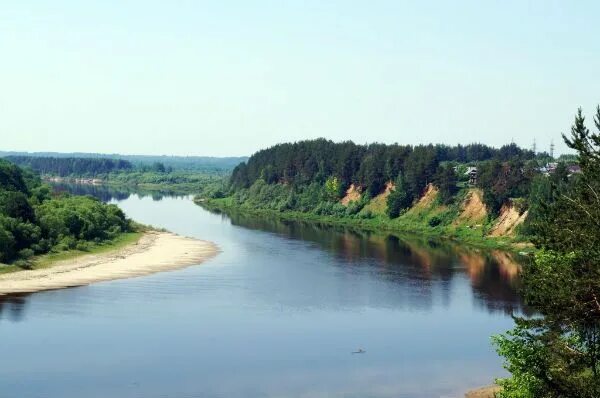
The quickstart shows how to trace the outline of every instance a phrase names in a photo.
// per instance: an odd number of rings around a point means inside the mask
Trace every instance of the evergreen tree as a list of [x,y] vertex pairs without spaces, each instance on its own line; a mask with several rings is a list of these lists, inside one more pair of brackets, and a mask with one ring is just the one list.
[[407,186],[401,173],[395,181],[395,188],[392,190],[387,198],[387,205],[386,212],[391,219],[395,218],[399,216],[404,210],[410,207],[412,203],[412,199],[407,191]]
[[[505,387],[500,396],[506,398],[526,397],[559,398],[600,398],[600,233],[600,134],[590,132],[585,125],[585,119],[579,109],[569,137],[563,136],[567,145],[578,152],[578,158],[583,173],[572,182],[567,190],[558,193],[554,201],[545,206],[543,215],[536,225],[536,243],[541,250],[533,263],[524,267],[523,276],[525,300],[541,315],[528,319],[518,319],[516,328],[507,335],[495,338],[499,351],[506,359],[506,367],[512,374],[511,378],[500,383]],[[598,108],[595,120],[596,127],[600,130],[600,108]]]
[[434,179],[435,184],[439,190],[442,203],[446,204],[450,202],[458,191],[457,182],[457,176],[455,171],[452,165],[446,165],[444,166],[439,166]]
[[316,180],[322,184],[331,176],[337,176],[345,188],[353,183],[365,188],[371,196],[375,196],[383,190],[386,182],[394,180],[401,171],[403,173],[409,194],[414,198],[421,194],[428,183],[432,182],[438,166],[442,162],[476,162],[489,160],[494,158],[505,160],[512,158],[523,160],[533,158],[535,154],[512,145],[506,146],[502,149],[496,149],[480,144],[453,147],[442,145],[422,145],[414,147],[407,145],[387,145],[381,144],[357,145],[350,141],[338,143],[323,139],[317,139],[291,143],[279,144],[255,153],[244,163],[233,170],[230,181],[231,186],[235,189],[248,188],[260,177],[267,177],[269,183],[281,183],[308,185]]

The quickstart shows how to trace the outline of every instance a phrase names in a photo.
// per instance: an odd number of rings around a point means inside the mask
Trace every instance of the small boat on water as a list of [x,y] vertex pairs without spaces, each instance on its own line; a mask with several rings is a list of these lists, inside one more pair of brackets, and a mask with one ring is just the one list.
[[360,348],[356,351],[352,352],[352,354],[362,354],[367,352],[361,348]]

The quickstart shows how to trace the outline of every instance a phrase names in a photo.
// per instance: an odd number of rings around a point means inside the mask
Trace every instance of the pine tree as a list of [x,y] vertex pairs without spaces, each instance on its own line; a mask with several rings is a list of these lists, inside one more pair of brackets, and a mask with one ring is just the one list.
[[[541,315],[530,319],[518,319],[516,328],[507,335],[495,338],[499,351],[506,359],[506,367],[512,374],[512,378],[501,382],[505,389],[499,396],[507,398],[525,397],[562,398],[600,398],[600,233],[600,135],[586,129],[583,113],[579,109],[569,137],[564,136],[566,144],[578,152],[578,157],[583,173],[572,181],[568,190],[559,192],[553,203],[546,204],[542,219],[537,226],[537,245],[541,249],[534,262],[524,267],[523,273],[524,293],[526,302]],[[600,106],[595,117],[596,126],[600,131]]]
[[412,199],[408,191],[403,175],[400,173],[395,182],[395,188],[392,190],[387,198],[387,205],[386,212],[391,219],[396,218],[406,209],[410,207],[412,203]]
[[456,173],[454,169],[450,164],[445,166],[439,166],[435,176],[434,181],[439,190],[441,199],[444,204],[450,203],[452,199],[458,190],[457,183],[457,177]]

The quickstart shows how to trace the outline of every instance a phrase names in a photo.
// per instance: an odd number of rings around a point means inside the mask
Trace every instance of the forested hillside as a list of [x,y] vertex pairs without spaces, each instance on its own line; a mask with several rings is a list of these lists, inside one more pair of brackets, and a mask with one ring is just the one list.
[[534,158],[533,152],[522,149],[513,144],[497,149],[481,144],[462,146],[429,145],[421,146],[373,144],[369,145],[359,145],[349,142],[336,143],[323,139],[277,145],[258,152],[251,156],[248,161],[237,166],[233,171],[231,181],[233,188],[247,188],[260,178],[269,184],[280,182],[281,183],[301,185],[315,181],[323,183],[327,177],[334,176],[338,178],[342,188],[346,187],[353,183],[364,187],[372,196],[382,191],[386,182],[396,180],[401,173],[404,177],[407,189],[413,197],[419,195],[428,183],[433,181],[439,171],[439,166],[445,162],[468,163],[496,159],[501,162],[512,160],[523,161]]
[[539,163],[532,151],[522,149],[514,144],[506,145],[498,149],[480,144],[452,146],[438,145],[412,146],[375,144],[367,145],[357,145],[351,142],[336,143],[320,139],[289,144],[282,144],[257,152],[246,162],[234,168],[231,178],[231,185],[234,191],[251,187],[258,179],[268,184],[281,184],[293,187],[294,191],[313,184],[326,185],[328,179],[334,179],[328,184],[329,196],[333,199],[339,198],[352,184],[358,190],[373,198],[383,191],[388,182],[402,188],[393,190],[403,195],[396,207],[405,208],[421,196],[429,183],[435,184],[440,190],[444,201],[448,202],[458,191],[456,184],[466,169],[460,165],[478,165],[478,186],[484,189],[486,202],[495,213],[510,196],[526,196],[528,185],[540,164],[549,159],[546,154],[538,155]]
[[212,205],[304,214],[308,216],[331,217],[340,219],[373,220],[381,227],[416,230],[423,229],[433,230],[446,235],[467,234],[475,236],[513,236],[519,231],[526,234],[531,232],[530,221],[540,217],[543,200],[550,200],[554,192],[552,187],[571,184],[578,167],[572,157],[563,162],[552,159],[547,153],[538,153],[509,144],[499,148],[478,144],[452,146],[440,145],[388,145],[382,144],[358,145],[352,142],[337,143],[323,139],[277,145],[258,152],[233,170],[228,187],[221,193],[226,199],[206,198]]
[[7,161],[0,159],[0,263],[17,261],[19,266],[27,266],[30,258],[36,254],[73,249],[85,250],[90,242],[97,243],[117,237],[122,233],[132,230],[130,222],[117,206],[104,204],[90,197],[79,197],[64,195],[54,195],[48,187],[42,184],[38,176],[26,171]]

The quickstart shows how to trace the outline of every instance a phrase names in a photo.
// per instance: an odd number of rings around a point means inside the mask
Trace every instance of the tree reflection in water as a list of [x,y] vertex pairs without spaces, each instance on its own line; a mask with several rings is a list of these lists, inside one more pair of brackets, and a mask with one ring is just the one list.
[[136,187],[116,186],[93,184],[81,184],[59,182],[61,183],[53,182],[50,184],[56,192],[66,192],[75,195],[85,195],[92,196],[104,202],[117,201],[117,202],[126,200],[132,195],[136,195],[141,198],[150,197],[155,201],[159,201],[166,197],[185,197],[189,195],[166,190],[154,190],[140,189]]
[[433,294],[441,295],[443,301],[449,301],[450,287],[455,279],[468,278],[475,303],[491,312],[499,311],[509,314],[527,312],[523,305],[519,296],[520,278],[519,279],[520,261],[527,260],[513,254],[497,250],[488,251],[460,245],[452,242],[407,235],[362,231],[345,227],[323,225],[319,223],[281,220],[271,217],[250,216],[236,211],[226,215],[234,225],[271,232],[287,238],[308,241],[317,244],[320,248],[341,259],[340,264],[350,267],[356,265],[373,267],[379,277],[401,285],[418,284],[419,290],[419,300],[410,301],[411,306],[420,307],[428,307]]
[[30,294],[17,294],[11,295],[0,296],[0,320],[7,320],[13,322],[18,322],[24,319],[25,312],[27,305],[27,298]]

